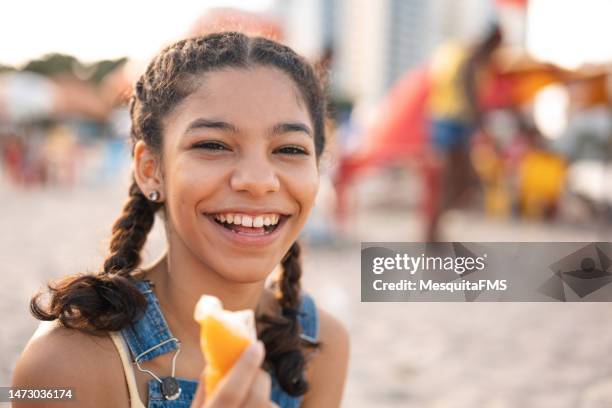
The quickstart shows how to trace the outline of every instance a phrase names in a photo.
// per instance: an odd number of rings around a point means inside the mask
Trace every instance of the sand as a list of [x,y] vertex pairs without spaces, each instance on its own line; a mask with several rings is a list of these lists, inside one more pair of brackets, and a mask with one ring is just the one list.
[[[407,208],[383,208],[363,203],[352,227],[352,239],[334,247],[306,247],[304,286],[322,306],[345,322],[351,334],[351,361],[343,407],[589,407],[612,406],[612,332],[610,304],[502,303],[360,303],[360,281],[359,240],[418,240],[420,226],[414,213]],[[124,177],[96,186],[80,186],[72,189],[40,188],[24,191],[1,184],[2,205],[0,254],[4,283],[0,288],[0,314],[3,328],[0,332],[0,385],[9,385],[13,365],[38,323],[28,313],[28,300],[47,280],[71,273],[97,269],[103,259],[111,225],[120,210],[127,189]],[[583,241],[608,239],[601,229],[484,220],[480,215],[456,213],[447,217],[446,233],[449,239],[464,240],[544,241],[548,240]],[[146,256],[150,260],[163,249],[163,234],[157,227],[147,247]]]

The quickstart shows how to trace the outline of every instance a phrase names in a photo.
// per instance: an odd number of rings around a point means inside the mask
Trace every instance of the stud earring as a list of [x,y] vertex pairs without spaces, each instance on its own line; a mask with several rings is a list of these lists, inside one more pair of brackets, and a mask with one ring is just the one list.
[[155,202],[158,201],[160,197],[160,193],[157,191],[155,190],[148,194],[149,201],[150,200]]

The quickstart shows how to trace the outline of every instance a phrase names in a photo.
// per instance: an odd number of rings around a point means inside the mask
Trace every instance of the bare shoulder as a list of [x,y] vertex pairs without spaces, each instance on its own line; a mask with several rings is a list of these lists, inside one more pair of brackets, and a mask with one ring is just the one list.
[[[13,386],[21,388],[72,388],[76,399],[73,407],[100,407],[111,406],[116,407],[127,406],[128,396],[120,358],[109,336],[96,336],[61,327],[53,323],[43,323],[29,341],[17,362],[13,375]],[[28,403],[14,404],[15,407],[29,407]],[[31,406],[42,407],[45,403],[33,402]],[[54,406],[52,402],[48,406]]]
[[320,352],[316,353],[311,362],[309,377],[310,388],[303,401],[303,407],[311,407],[334,408],[340,406],[347,373],[350,348],[349,334],[345,326],[341,321],[321,308],[318,308],[319,320],[319,340],[321,344]]
[[349,336],[348,331],[344,324],[338,319],[323,309],[318,306],[319,324],[319,339],[324,346],[322,348],[322,352],[325,352],[324,348],[332,348],[336,351],[342,349],[347,351],[347,355],[348,357],[349,341]]

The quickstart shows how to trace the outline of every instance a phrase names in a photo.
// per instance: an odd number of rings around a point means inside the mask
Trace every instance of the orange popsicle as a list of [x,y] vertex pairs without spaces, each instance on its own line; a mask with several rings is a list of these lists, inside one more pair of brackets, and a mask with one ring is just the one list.
[[229,371],[246,348],[252,343],[256,341],[256,334],[253,310],[234,311],[236,312],[224,310],[220,300],[213,296],[203,295],[198,302],[195,309],[194,318],[200,323],[201,331],[200,344],[206,362],[205,375],[206,396],[211,396],[219,382]]

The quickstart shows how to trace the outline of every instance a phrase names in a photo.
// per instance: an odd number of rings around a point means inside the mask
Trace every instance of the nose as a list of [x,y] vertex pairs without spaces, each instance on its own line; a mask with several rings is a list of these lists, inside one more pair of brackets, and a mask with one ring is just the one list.
[[275,167],[265,157],[255,156],[256,157],[243,158],[238,165],[232,174],[230,181],[231,188],[235,191],[242,192],[247,192],[256,197],[263,196],[268,193],[279,191],[280,183]]

